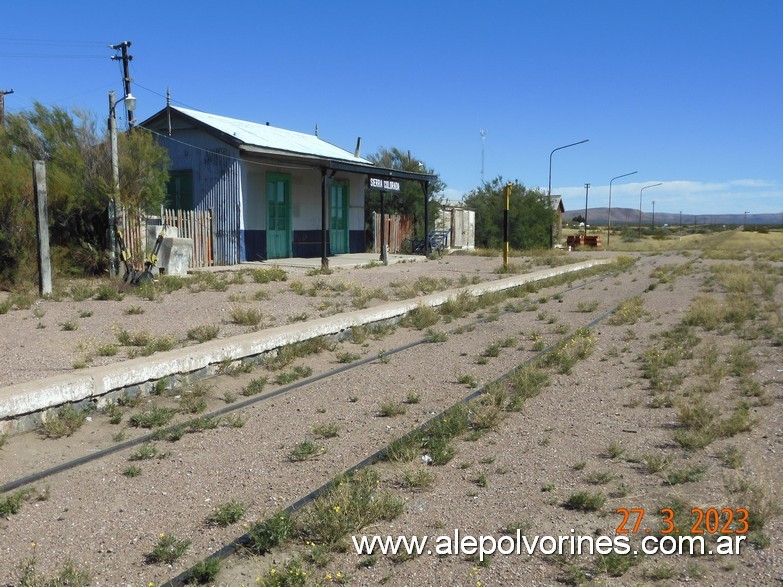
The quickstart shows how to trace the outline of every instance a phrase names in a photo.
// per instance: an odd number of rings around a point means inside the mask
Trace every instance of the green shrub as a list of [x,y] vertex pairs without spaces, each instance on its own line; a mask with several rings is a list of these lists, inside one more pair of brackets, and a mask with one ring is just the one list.
[[26,489],[22,489],[12,493],[0,497],[0,517],[6,517],[17,514],[21,511],[22,505],[32,497],[34,493],[33,489],[28,488]]
[[340,426],[334,422],[329,424],[318,424],[312,427],[312,432],[316,437],[325,439],[337,437],[339,434]]
[[268,518],[251,526],[248,535],[248,548],[253,554],[262,555],[268,552],[273,548],[280,545],[294,533],[295,526],[287,511],[281,511]]
[[51,414],[47,416],[42,425],[42,433],[49,438],[58,438],[71,435],[83,425],[86,420],[86,414],[82,411],[75,409],[72,405],[68,404]]
[[171,408],[164,408],[156,406],[152,407],[139,413],[135,414],[130,417],[129,421],[132,426],[150,429],[151,428],[163,426],[171,420],[177,411]]
[[217,577],[220,571],[220,559],[216,558],[208,558],[195,564],[189,573],[189,578],[192,583],[194,581],[198,584],[203,585],[212,583]]
[[169,534],[161,534],[157,543],[153,550],[147,556],[148,560],[153,563],[162,563],[171,564],[185,554],[192,542],[188,539],[180,539],[173,535]]
[[136,333],[132,333],[125,329],[122,329],[117,332],[116,336],[120,344],[124,346],[144,347],[152,343],[153,337],[146,332],[142,331]]
[[422,330],[432,326],[438,322],[440,318],[440,316],[436,310],[429,306],[420,305],[409,312],[403,321],[403,326],[411,326],[419,330]]
[[287,273],[282,269],[274,267],[272,268],[268,268],[256,269],[251,272],[251,275],[255,283],[263,284],[275,281],[287,281]]
[[584,491],[581,491],[571,495],[564,505],[567,509],[571,509],[581,511],[595,511],[600,509],[604,504],[606,499],[604,495],[600,493],[592,493]]
[[383,520],[390,521],[399,516],[404,508],[404,502],[394,496],[389,492],[380,489],[380,478],[377,472],[372,469],[364,469],[351,475],[346,475],[332,485],[330,489],[318,497],[310,506],[300,520],[300,531],[303,536],[313,542],[329,546],[338,546],[346,536],[367,526],[373,525]]
[[218,506],[213,509],[209,517],[209,522],[219,526],[224,527],[237,522],[243,517],[246,511],[246,507],[244,503],[237,501],[229,501]]
[[404,405],[397,403],[392,400],[385,400],[380,406],[377,411],[377,415],[381,417],[389,417],[389,418],[405,414],[406,412],[406,408]]
[[187,333],[187,339],[197,341],[195,342],[202,343],[211,340],[217,337],[220,329],[219,325],[213,324],[207,324],[205,325],[201,325],[190,329]]
[[45,576],[37,570],[37,561],[34,556],[26,561],[20,566],[21,574],[18,583],[19,587],[89,587],[92,583],[92,576],[89,570],[80,568],[69,558],[66,559],[62,567],[55,575]]
[[265,375],[264,377],[253,378],[242,390],[242,395],[248,397],[259,394],[263,391],[268,379]]
[[97,300],[106,301],[121,301],[124,297],[125,294],[119,290],[117,285],[112,283],[102,283],[98,288],[95,297]]
[[257,326],[261,321],[262,317],[262,313],[258,310],[254,308],[244,308],[236,306],[230,309],[229,313],[234,323],[236,324],[248,326]]
[[305,440],[295,446],[293,450],[289,454],[289,460],[294,461],[304,461],[322,454],[325,450],[321,445],[309,440]]
[[666,482],[670,485],[676,485],[686,483],[700,481],[707,469],[707,466],[695,465],[695,466],[687,467],[668,472],[666,476]]
[[409,462],[418,457],[421,453],[422,435],[418,430],[413,433],[408,434],[390,443],[386,449],[384,455],[385,460],[392,462]]

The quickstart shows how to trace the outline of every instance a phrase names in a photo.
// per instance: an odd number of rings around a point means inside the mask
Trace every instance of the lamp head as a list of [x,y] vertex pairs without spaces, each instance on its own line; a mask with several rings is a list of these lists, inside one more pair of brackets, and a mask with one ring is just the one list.
[[136,104],[136,98],[130,93],[128,93],[125,97],[124,99],[126,104],[126,107],[129,112],[133,112],[135,110]]

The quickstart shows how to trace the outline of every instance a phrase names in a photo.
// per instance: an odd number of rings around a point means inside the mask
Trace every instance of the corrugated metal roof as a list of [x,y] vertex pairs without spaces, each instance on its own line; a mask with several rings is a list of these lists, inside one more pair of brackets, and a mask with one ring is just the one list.
[[176,110],[209,126],[223,133],[234,137],[241,146],[245,145],[258,148],[338,160],[367,165],[373,165],[370,161],[356,156],[352,153],[329,143],[315,136],[257,123],[235,119],[184,108],[172,106],[172,110]]

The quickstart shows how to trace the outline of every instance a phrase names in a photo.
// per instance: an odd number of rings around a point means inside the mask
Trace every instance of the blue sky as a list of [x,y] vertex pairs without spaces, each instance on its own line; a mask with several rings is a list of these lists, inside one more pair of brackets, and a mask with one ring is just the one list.
[[535,1],[429,2],[268,1],[51,2],[30,0],[5,4],[0,39],[0,89],[16,91],[4,100],[9,113],[29,109],[33,100],[68,108],[77,107],[105,117],[110,89],[122,95],[120,70],[107,45],[130,39],[132,90],[138,101],[136,117],[143,120],[163,107],[168,86],[176,104],[309,133],[318,125],[320,137],[352,151],[359,135],[364,156],[386,146],[407,149],[442,175],[450,198],[458,198],[481,183],[483,128],[484,178],[502,177],[547,189],[551,150],[587,138],[590,142],[556,152],[552,160],[553,193],[564,194],[567,209],[584,206],[584,184],[590,182],[590,207],[607,205],[609,179],[635,170],[638,174],[613,182],[612,207],[638,208],[640,187],[663,181],[663,185],[644,191],[644,211],[655,198],[657,211],[691,214],[783,212],[783,2],[776,0]]

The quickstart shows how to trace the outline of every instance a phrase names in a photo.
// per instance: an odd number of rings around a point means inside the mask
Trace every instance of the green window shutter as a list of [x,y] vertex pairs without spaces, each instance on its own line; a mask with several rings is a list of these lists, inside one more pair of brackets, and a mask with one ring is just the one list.
[[194,204],[192,170],[176,170],[170,172],[167,187],[167,196],[164,206],[166,208],[181,210],[194,210]]

